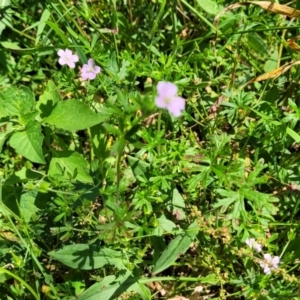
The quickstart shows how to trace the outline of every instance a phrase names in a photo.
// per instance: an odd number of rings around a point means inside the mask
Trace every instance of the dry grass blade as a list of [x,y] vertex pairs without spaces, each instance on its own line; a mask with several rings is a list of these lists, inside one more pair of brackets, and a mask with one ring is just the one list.
[[287,40],[287,42],[286,42],[288,47],[298,52],[300,52],[300,48],[298,44],[296,42],[299,38],[300,40],[300,35],[298,36],[297,36],[293,38]]
[[255,82],[267,80],[273,78],[275,78],[279,76],[289,70],[292,66],[300,64],[300,60],[295,62],[284,64],[286,65],[281,66],[281,67],[266,73],[262,74],[248,82],[248,84]]
[[257,5],[266,10],[273,13],[280,14],[293,18],[299,18],[300,16],[300,10],[297,10],[286,5],[283,5],[275,3],[268,1],[249,1],[247,2],[237,3],[229,6],[224,9],[216,16],[214,20],[214,24],[217,30],[219,20],[222,15],[229,11],[242,6],[252,4]]

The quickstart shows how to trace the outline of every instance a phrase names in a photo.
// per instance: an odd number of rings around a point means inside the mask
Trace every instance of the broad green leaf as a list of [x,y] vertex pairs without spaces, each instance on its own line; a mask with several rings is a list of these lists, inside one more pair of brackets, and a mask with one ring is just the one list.
[[182,220],[186,218],[185,209],[185,204],[184,200],[181,195],[176,188],[173,191],[173,195],[171,203],[168,206],[168,208],[176,218],[178,220]]
[[277,47],[273,53],[272,53],[270,57],[266,62],[264,66],[264,71],[267,72],[265,73],[270,72],[276,69],[277,67],[279,52],[278,54],[278,50]]
[[16,43],[11,42],[7,41],[3,41],[5,42],[0,42],[1,46],[4,48],[14,50],[19,50],[22,48]]
[[48,175],[53,176],[57,174],[61,174],[61,170],[64,170],[64,177],[69,178],[68,173],[72,175],[77,172],[76,180],[81,181],[79,182],[93,183],[92,177],[88,174],[87,169],[88,171],[88,166],[87,162],[78,152],[72,151],[56,151],[53,155],[49,166]]
[[170,233],[175,229],[177,228],[176,224],[173,222],[165,218],[165,216],[162,216],[158,218],[157,221],[159,225],[159,227],[161,227],[165,232],[169,232]]
[[142,297],[138,299],[148,300],[151,299],[151,294],[149,288],[139,282],[139,278],[132,277],[128,272],[123,276],[117,278],[113,275],[105,277],[103,280],[93,285],[88,289],[77,297],[76,299],[81,300],[94,300],[105,299],[110,300],[119,299],[118,297],[125,292],[130,292],[132,291],[137,293]]
[[251,32],[246,35],[247,40],[248,44],[252,49],[256,53],[263,57],[267,55],[268,53],[268,48],[264,40],[260,35],[255,32]]
[[125,269],[125,265],[129,263],[127,259],[128,255],[125,256],[122,252],[106,248],[103,248],[97,245],[93,244],[72,244],[74,245],[69,245],[59,250],[48,253],[50,256],[68,266],[75,269],[88,270],[92,270],[101,268],[106,265],[113,266],[120,270]]
[[42,148],[43,139],[43,135],[41,132],[41,128],[40,124],[36,121],[30,121],[26,126],[24,131],[17,132],[12,135],[9,141],[10,146],[15,149],[16,152],[29,160],[33,162],[44,164],[46,163],[44,159]]
[[26,223],[28,223],[33,215],[38,211],[38,209],[35,205],[35,200],[37,195],[37,191],[36,190],[32,190],[22,195],[20,199],[20,213]]
[[4,92],[0,93],[0,107],[2,105],[7,114],[12,116],[17,115],[17,116],[24,115],[34,111],[35,107],[35,99],[33,94],[30,90],[30,89],[26,87],[22,87],[18,88],[11,87]]
[[5,185],[10,185],[18,183],[25,182],[29,180],[33,180],[40,179],[42,176],[42,174],[31,171],[33,170],[28,169],[25,167],[24,167],[20,170],[15,172],[6,180],[5,181]]
[[4,132],[0,132],[0,154],[2,152],[2,148],[6,139],[6,133]]
[[291,136],[294,140],[295,142],[300,143],[300,137],[298,133],[297,133],[292,129],[288,127],[286,129],[287,134]]
[[156,274],[166,269],[174,263],[180,255],[184,254],[189,248],[191,244],[196,236],[198,232],[198,228],[196,220],[195,222],[190,225],[187,231],[183,234],[178,235],[175,239],[171,241],[160,257],[156,262],[154,266],[153,274]]
[[73,100],[62,101],[58,102],[51,113],[46,119],[45,121],[49,124],[54,126],[65,130],[74,131],[82,130],[103,122],[104,118],[105,118],[102,114],[93,112],[87,104],[83,103],[78,100],[72,99]]
[[36,107],[40,112],[40,116],[42,119],[47,117],[50,115],[54,108],[55,104],[62,100],[61,99],[58,89],[53,81],[49,80],[47,84],[46,90],[44,92],[39,98],[39,102],[38,100]]
[[43,12],[38,25],[36,36],[35,45],[37,45],[40,39],[43,32],[44,28],[46,24],[45,22],[48,21],[49,18],[51,14],[48,9],[45,9]]
[[136,158],[129,155],[127,156],[128,162],[129,164],[132,169],[133,173],[134,173],[135,177],[145,177],[147,178],[149,174],[148,174],[149,172],[150,164]]
[[[0,35],[1,35],[3,30],[4,30],[7,25],[7,23],[11,21],[11,17],[12,13],[11,9],[8,9],[3,16],[3,14],[0,15],[1,16],[0,23]],[[11,3],[11,1],[9,0],[1,0],[0,3],[0,8],[1,10],[5,8],[5,7],[10,5]]]
[[65,45],[69,45],[71,43],[68,40],[67,36],[64,34],[57,24],[47,20],[48,21],[45,21],[46,24],[55,31],[55,33],[59,36],[61,40]]
[[220,5],[214,0],[197,0],[198,5],[206,12],[211,15],[215,16],[224,9],[224,7]]

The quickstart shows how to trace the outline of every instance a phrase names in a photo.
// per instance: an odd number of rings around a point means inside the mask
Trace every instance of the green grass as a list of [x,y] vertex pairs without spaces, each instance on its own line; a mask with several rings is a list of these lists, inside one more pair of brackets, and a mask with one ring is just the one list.
[[[299,282],[300,189],[299,146],[300,139],[299,78],[297,39],[300,26],[297,18],[290,18],[249,3],[233,9],[216,19],[219,12],[237,2],[224,0],[173,0],[37,1],[5,0],[0,3],[0,223],[0,299],[77,299],[81,300],[144,299],[227,299],[300,299]],[[178,88],[178,95],[186,100],[185,111],[176,119],[165,109],[160,109],[155,106],[156,88],[159,81],[173,82]],[[79,56],[75,70],[59,64],[57,50],[68,48]],[[93,80],[83,81],[80,77],[82,67],[92,57],[102,72]],[[281,259],[279,265],[269,265],[271,274],[266,274],[264,256],[268,253]],[[245,243],[251,237],[262,246],[262,252],[257,252]],[[300,8],[299,1],[281,2],[293,8]],[[286,64],[290,64],[284,72],[273,71]],[[263,74],[267,74],[263,81],[254,79]]]

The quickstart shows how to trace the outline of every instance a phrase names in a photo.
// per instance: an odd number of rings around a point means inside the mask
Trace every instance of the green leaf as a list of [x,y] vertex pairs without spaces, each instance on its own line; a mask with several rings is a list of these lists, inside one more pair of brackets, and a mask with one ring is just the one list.
[[93,112],[87,104],[77,101],[79,100],[71,99],[73,100],[62,101],[58,102],[49,116],[45,121],[49,124],[62,129],[71,131],[75,131],[82,130],[103,122],[104,118],[105,118],[102,114]]
[[160,216],[157,220],[158,223],[160,228],[161,227],[165,232],[167,232],[171,233],[173,230],[177,228],[176,224],[171,221],[167,219],[166,218],[163,214],[162,216]]
[[136,178],[137,177],[146,177],[146,178],[150,175],[148,174],[149,172],[150,164],[136,158],[129,155],[127,156],[128,162],[129,164],[132,169],[132,171]]
[[126,291],[129,292],[133,291],[139,294],[143,300],[147,300],[151,299],[151,294],[149,288],[137,281],[139,278],[132,277],[128,271],[124,276],[120,276],[117,278],[113,275],[105,277],[104,279],[99,282],[94,284],[88,289],[77,297],[76,299],[81,300],[92,300],[107,299],[111,300],[118,299],[119,296]]
[[300,137],[298,133],[297,133],[292,129],[288,127],[286,129],[287,134],[291,136],[294,140],[295,141],[298,143],[300,143]]
[[38,209],[35,205],[35,200],[37,195],[37,191],[35,190],[31,191],[30,191],[22,195],[20,199],[20,211],[21,215],[27,224],[29,222],[31,218],[38,210]]
[[185,204],[184,200],[181,195],[176,188],[173,191],[173,195],[171,203],[169,201],[168,210],[172,212],[173,215],[175,215],[177,220],[182,220],[186,218],[185,209]]
[[27,114],[34,111],[35,107],[35,99],[33,94],[30,90],[29,88],[25,87],[15,88],[11,87],[4,92],[0,93],[0,108],[2,105],[7,114],[12,116],[16,115],[18,116]]
[[217,3],[215,0],[197,0],[198,5],[206,12],[211,15],[215,16],[221,11],[225,8]]
[[166,269],[174,263],[180,255],[184,254],[189,248],[191,244],[196,236],[198,232],[198,228],[196,220],[195,222],[191,224],[186,232],[182,235],[182,234],[178,235],[175,239],[171,241],[160,257],[157,261],[154,266],[153,274],[156,274]]
[[57,24],[50,21],[45,21],[45,22],[49,27],[53,29],[60,38],[62,42],[66,45],[68,45],[71,43],[68,40],[67,36],[62,31]]
[[266,73],[276,69],[277,67],[279,52],[278,54],[278,49],[274,49],[276,50],[271,54],[270,59],[267,60],[264,66],[264,70]]
[[44,164],[46,163],[44,159],[42,148],[43,139],[43,135],[41,132],[41,128],[40,124],[36,121],[30,121],[26,126],[24,131],[14,133],[11,137],[9,141],[10,146],[15,149],[16,152],[21,155],[33,162]]
[[53,155],[49,166],[48,175],[53,176],[57,174],[61,174],[61,170],[64,170],[64,177],[68,179],[69,178],[67,173],[74,174],[75,170],[77,170],[76,180],[87,183],[93,183],[92,177],[88,174],[87,169],[88,171],[88,166],[87,162],[78,152],[72,151],[56,151]]
[[39,98],[39,102],[38,100],[36,107],[40,112],[40,116],[41,118],[45,118],[49,116],[53,110],[54,108],[56,103],[57,103],[62,100],[61,99],[58,89],[53,81],[49,80],[47,84],[46,90],[44,92]]
[[45,9],[43,12],[41,17],[40,20],[37,30],[35,44],[36,45],[38,44],[42,34],[45,26],[47,24],[44,22],[48,21],[49,18],[51,14],[48,9]]
[[263,57],[267,55],[268,53],[268,48],[264,40],[260,35],[255,32],[251,32],[246,35],[247,40],[248,44],[252,49],[256,53],[261,56]]
[[48,253],[50,256],[68,266],[75,269],[88,270],[92,270],[101,268],[106,265],[113,266],[120,270],[126,269],[124,264],[129,263],[125,255],[121,252],[106,248],[101,248],[100,246],[93,244],[72,244],[74,245],[69,245],[59,250]]
[[12,185],[17,183],[26,182],[30,180],[34,180],[39,179],[42,177],[42,174],[31,171],[33,170],[28,169],[25,167],[24,166],[21,170],[14,172],[11,176],[6,179],[4,184],[7,185]]

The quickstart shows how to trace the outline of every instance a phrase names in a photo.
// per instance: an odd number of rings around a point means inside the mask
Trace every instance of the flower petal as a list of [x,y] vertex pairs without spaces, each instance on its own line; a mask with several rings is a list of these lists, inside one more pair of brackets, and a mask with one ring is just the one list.
[[90,67],[94,68],[95,64],[94,60],[91,58],[88,60],[88,64],[86,64]]
[[157,107],[162,108],[166,108],[167,106],[164,100],[165,100],[165,98],[161,96],[157,96],[155,99],[155,103]]
[[94,71],[96,74],[100,73],[101,69],[99,66],[95,66],[94,69]]
[[181,115],[181,111],[184,110],[185,106],[185,99],[184,99],[180,97],[175,97],[167,104],[167,108],[171,114],[172,113],[175,117],[177,117]]
[[59,49],[57,53],[59,55],[57,56],[64,57],[65,55],[65,51],[61,49]]
[[271,269],[267,266],[265,266],[264,271],[265,274],[271,274]]
[[73,54],[71,59],[74,63],[79,61],[79,58],[77,54]]
[[60,65],[65,65],[67,63],[65,59],[65,57],[60,57],[58,62],[59,62]]
[[69,67],[70,68],[72,69],[75,68],[75,63],[73,61],[69,61],[66,63]]
[[72,51],[68,49],[65,49],[65,56],[70,57],[73,55]]
[[272,260],[272,264],[273,264],[275,268],[277,268],[280,261],[280,258],[278,256],[274,256]]
[[165,98],[169,98],[173,97],[177,95],[178,89],[176,85],[170,82],[159,81],[157,85],[157,91],[159,95]]
[[273,262],[272,261],[272,258],[270,254],[269,253],[265,253],[267,254],[264,254],[264,259],[269,263]]

